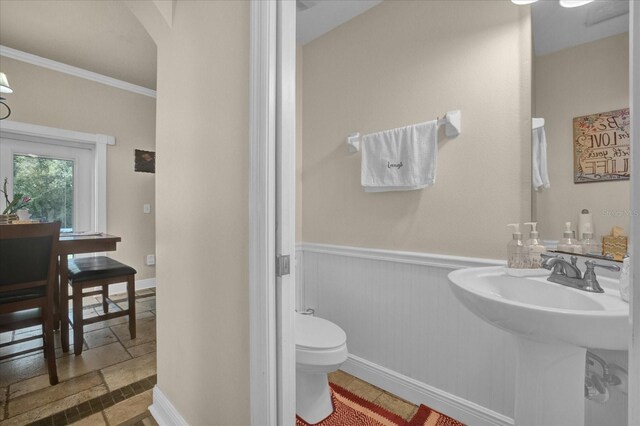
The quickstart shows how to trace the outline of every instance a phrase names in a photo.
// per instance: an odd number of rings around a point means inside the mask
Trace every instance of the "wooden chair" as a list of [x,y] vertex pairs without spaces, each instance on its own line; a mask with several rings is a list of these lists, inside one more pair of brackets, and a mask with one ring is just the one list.
[[41,338],[44,345],[0,357],[0,360],[36,351],[43,350],[47,363],[50,384],[54,385],[58,383],[53,334],[54,320],[54,289],[57,284],[57,247],[59,239],[60,223],[54,223],[9,225],[0,225],[0,332],[14,331],[38,325],[42,325],[42,334],[11,341],[0,345],[3,347]]
[[[73,325],[74,347],[75,355],[81,355],[83,344],[83,333],[84,325],[128,315],[130,336],[133,340],[136,336],[135,299],[135,279],[136,269],[105,256],[96,257],[77,258],[68,260],[69,278],[69,284],[72,288],[72,295],[68,298],[73,301],[73,314],[71,320]],[[109,313],[109,303],[115,304],[109,297],[109,285],[118,283],[127,281],[127,290],[128,308],[117,312]],[[88,318],[83,318],[83,298],[92,295],[101,295],[104,314]],[[98,286],[100,290],[89,290]]]

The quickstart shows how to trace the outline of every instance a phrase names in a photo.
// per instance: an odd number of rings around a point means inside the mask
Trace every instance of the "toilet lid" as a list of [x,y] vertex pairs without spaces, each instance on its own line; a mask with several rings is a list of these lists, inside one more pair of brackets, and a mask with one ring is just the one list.
[[295,328],[296,328],[295,337],[296,346],[301,348],[316,349],[329,349],[338,347],[346,343],[346,333],[337,325],[324,319],[307,315],[297,314]]

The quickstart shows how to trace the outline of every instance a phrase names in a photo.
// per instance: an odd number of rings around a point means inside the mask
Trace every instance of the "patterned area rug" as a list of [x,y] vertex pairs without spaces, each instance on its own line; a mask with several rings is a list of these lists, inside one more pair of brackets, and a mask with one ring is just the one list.
[[296,426],[463,426],[465,425],[424,405],[420,406],[413,418],[408,422],[401,417],[386,410],[381,407],[355,395],[334,383],[330,383],[333,404],[335,408],[334,412],[321,422],[311,425],[299,417],[296,417]]
[[378,406],[355,395],[340,386],[330,383],[332,391],[332,399],[334,407],[334,412],[325,419],[314,425],[310,425],[296,415],[296,426],[405,426],[406,422],[403,418],[392,413]]
[[464,424],[432,409],[424,405],[420,405],[419,409],[411,420],[407,424],[407,426],[465,426]]

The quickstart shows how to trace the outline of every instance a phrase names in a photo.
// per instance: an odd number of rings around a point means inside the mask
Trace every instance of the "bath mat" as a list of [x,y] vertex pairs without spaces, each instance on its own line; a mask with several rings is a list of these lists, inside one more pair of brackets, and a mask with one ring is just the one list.
[[332,394],[332,399],[335,409],[333,413],[329,416],[315,425],[311,425],[307,423],[299,417],[296,417],[296,426],[404,426],[407,424],[403,418],[355,395],[340,386],[330,383]]
[[420,405],[419,409],[411,420],[407,424],[407,426],[465,426],[464,424],[432,409],[424,405]]

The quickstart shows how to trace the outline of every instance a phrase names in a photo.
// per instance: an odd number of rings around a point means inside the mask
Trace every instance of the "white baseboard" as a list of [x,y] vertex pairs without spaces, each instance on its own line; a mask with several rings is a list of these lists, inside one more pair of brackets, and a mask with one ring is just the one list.
[[[136,291],[151,288],[156,288],[156,278],[147,278],[149,279],[136,280],[135,287]],[[121,283],[112,284],[109,288],[109,294],[115,294],[126,293],[127,290],[126,285],[126,281]]]
[[466,424],[477,426],[514,426],[514,420],[508,417],[479,405],[383,367],[354,355],[350,354],[347,360],[340,368],[344,371],[396,395],[417,405],[424,404],[436,410],[446,414]]
[[169,400],[156,385],[153,389],[153,404],[148,408],[153,417],[160,426],[188,426],[188,424],[185,420],[171,403]]

